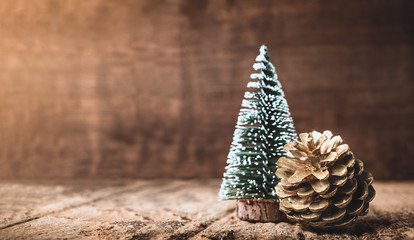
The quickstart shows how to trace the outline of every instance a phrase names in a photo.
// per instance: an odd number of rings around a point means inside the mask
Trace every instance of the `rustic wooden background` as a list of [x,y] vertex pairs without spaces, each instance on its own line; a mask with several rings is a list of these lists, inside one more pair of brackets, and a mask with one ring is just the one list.
[[44,0],[2,0],[0,6],[0,178],[176,177],[185,178],[221,177],[241,101],[254,59],[261,44],[267,44],[274,64],[284,87],[298,132],[329,129],[342,136],[377,179],[414,179],[414,1],[407,0],[331,1],[314,0],[310,1],[270,0],[266,1],[204,0],[146,0],[134,1],[76,0],[66,1]]

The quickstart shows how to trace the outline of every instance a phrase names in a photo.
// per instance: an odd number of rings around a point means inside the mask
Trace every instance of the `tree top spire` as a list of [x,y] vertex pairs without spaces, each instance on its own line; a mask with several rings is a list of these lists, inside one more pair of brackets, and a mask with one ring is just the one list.
[[266,62],[270,61],[270,59],[267,51],[267,47],[264,45],[262,45],[259,50],[260,54],[257,56],[255,60],[258,62]]
[[260,50],[260,54],[267,54],[267,46],[263,45],[261,46],[259,52]]

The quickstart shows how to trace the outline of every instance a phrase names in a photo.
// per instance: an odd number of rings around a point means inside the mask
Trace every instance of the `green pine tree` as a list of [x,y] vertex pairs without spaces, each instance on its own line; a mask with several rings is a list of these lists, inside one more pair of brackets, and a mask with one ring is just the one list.
[[246,91],[243,100],[232,142],[228,156],[226,169],[220,191],[219,196],[222,200],[263,198],[266,199],[276,199],[275,192],[275,187],[278,181],[275,175],[277,159],[286,154],[282,147],[287,143],[296,140],[297,136],[289,110],[287,102],[284,97],[284,93],[278,80],[274,67],[270,61],[266,46],[261,46],[260,53],[256,59],[256,63],[252,66],[256,70],[260,70],[260,72],[251,74],[252,81],[248,83],[247,87],[252,90]]

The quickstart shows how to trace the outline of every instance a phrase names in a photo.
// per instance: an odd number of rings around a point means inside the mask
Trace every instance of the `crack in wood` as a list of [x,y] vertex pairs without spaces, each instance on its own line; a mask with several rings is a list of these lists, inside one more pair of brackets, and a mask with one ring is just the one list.
[[38,217],[33,217],[23,220],[19,221],[3,226],[0,227],[0,231],[1,230],[12,227],[18,225],[26,223],[40,218],[41,217],[43,216],[36,216]]
[[223,219],[229,217],[234,214],[235,207],[234,209],[233,207],[231,212],[227,211],[227,214],[224,215],[219,218],[214,219],[216,220],[211,221],[207,224],[200,225],[201,229],[193,235],[191,236],[189,236],[189,238],[193,238],[194,237],[196,239],[203,236],[196,236],[198,235],[203,232],[203,231],[208,230],[209,227]]

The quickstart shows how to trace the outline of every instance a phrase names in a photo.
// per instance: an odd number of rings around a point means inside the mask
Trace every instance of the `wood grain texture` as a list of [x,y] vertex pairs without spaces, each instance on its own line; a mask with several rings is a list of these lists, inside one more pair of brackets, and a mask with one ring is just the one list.
[[321,0],[302,1],[272,0],[261,1],[177,0],[105,1],[3,0],[0,6],[0,178],[94,178],[139,177],[150,178],[163,177],[202,178],[222,176],[237,116],[254,59],[261,44],[267,44],[285,91],[298,132],[329,129],[343,137],[357,156],[365,161],[366,167],[378,179],[414,179],[414,70],[414,28],[413,1],[405,0],[387,1],[383,0],[326,2]]
[[[341,231],[320,232],[285,222],[277,223],[251,223],[239,220],[236,216],[235,201],[216,201],[220,180],[190,180],[186,181],[172,180],[143,180],[138,181],[97,181],[11,182],[1,182],[0,219],[8,219],[8,223],[0,222],[0,239],[7,239],[412,239],[414,235],[414,182],[384,182],[374,183],[377,193],[367,216],[358,218],[357,224]],[[76,204],[72,204],[77,199],[84,199]],[[65,206],[56,208],[54,205]],[[24,217],[14,218],[19,215]]]

